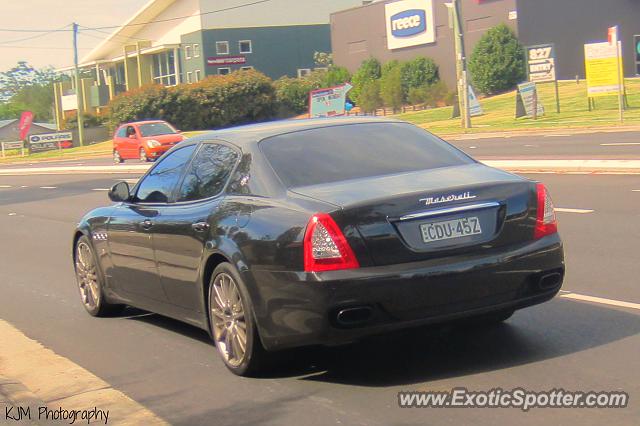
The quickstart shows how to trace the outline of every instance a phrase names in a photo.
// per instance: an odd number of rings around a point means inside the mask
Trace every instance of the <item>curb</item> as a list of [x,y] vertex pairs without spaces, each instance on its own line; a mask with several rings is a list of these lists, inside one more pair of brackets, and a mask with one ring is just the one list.
[[[10,416],[16,418],[21,415],[20,409],[31,409],[31,416],[37,411],[38,407],[46,406],[46,403],[29,390],[26,386],[16,379],[11,379],[4,376],[0,375],[0,405],[5,405],[5,417]],[[29,421],[30,424],[39,425],[45,424],[32,418],[31,419],[23,418]],[[9,415],[7,411],[12,410]]]
[[486,160],[482,162],[488,166],[521,173],[569,173],[592,174],[640,174],[640,160],[532,160],[512,160]]
[[[613,133],[640,132],[640,126],[634,125],[628,126],[607,127],[555,128],[533,129],[529,129],[506,131],[463,133],[437,134],[440,138],[451,141],[462,140],[484,139],[503,138],[541,136],[552,136],[557,135],[568,136],[599,133]],[[421,125],[422,128],[429,130],[428,125]]]

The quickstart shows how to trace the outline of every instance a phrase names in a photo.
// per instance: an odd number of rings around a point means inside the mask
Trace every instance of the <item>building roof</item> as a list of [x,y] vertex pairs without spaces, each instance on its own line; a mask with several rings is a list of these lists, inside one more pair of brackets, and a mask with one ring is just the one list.
[[139,40],[133,36],[144,26],[144,23],[151,21],[175,2],[177,0],[150,0],[129,19],[114,31],[110,36],[100,43],[80,61],[84,65],[101,59],[111,50],[123,44],[127,41],[132,44]]

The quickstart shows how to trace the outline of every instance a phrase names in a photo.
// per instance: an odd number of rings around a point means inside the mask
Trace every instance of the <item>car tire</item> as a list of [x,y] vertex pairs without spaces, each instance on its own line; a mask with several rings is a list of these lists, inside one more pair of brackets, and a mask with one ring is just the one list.
[[118,304],[113,304],[107,301],[104,292],[104,278],[92,245],[89,239],[83,235],[78,240],[75,247],[74,261],[74,268],[78,287],[82,304],[90,315],[98,317],[108,316],[116,314],[122,311],[125,306]]
[[148,157],[144,148],[140,148],[139,153],[139,157],[140,161],[144,162],[148,162],[150,161]]
[[[210,331],[219,353],[225,365],[230,371],[239,376],[251,376],[257,373],[264,367],[267,356],[267,352],[262,345],[257,328],[253,311],[253,305],[245,284],[236,269],[229,263],[224,262],[218,265],[212,275],[208,290],[208,314]],[[244,351],[242,351],[242,339],[244,333]]]
[[119,152],[120,151],[114,150],[113,153],[113,160],[115,164],[120,164],[124,162],[124,160],[121,156]]

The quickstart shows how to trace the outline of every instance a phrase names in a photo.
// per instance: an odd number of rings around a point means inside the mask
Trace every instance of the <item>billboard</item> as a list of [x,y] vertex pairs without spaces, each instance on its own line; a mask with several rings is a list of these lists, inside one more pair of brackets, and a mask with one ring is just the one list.
[[385,4],[385,9],[387,40],[387,46],[389,50],[397,49],[431,43],[435,43],[435,32],[433,0],[399,0],[401,1],[392,2]]
[[69,148],[73,147],[72,140],[72,132],[57,132],[55,133],[51,133],[31,135],[29,137],[29,148],[31,152],[36,152],[52,150],[56,149]]
[[620,85],[620,78],[619,73],[622,69],[621,56],[618,51],[622,48],[619,41],[613,45],[607,42],[584,44],[585,54],[585,64],[588,96],[592,97],[616,95],[619,93]]
[[340,116],[345,114],[346,95],[352,87],[348,82],[346,84],[339,86],[311,91],[309,95],[309,117],[325,117]]

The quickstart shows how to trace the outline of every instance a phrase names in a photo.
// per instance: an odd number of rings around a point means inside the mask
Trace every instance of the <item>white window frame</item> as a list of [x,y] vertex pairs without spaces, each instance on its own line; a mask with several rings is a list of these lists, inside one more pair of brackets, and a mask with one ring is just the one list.
[[193,44],[192,48],[193,50],[193,58],[199,58],[201,54],[200,53],[200,44]]
[[[219,67],[217,70],[218,75],[227,75],[231,73],[231,67]],[[226,70],[229,71],[225,74],[222,74],[220,71],[222,70]]]
[[[227,41],[216,41],[216,54],[219,55],[229,55],[230,53],[230,49],[229,42]],[[221,52],[219,48],[219,44],[220,46],[221,44],[226,45],[226,52]]]
[[185,60],[188,60],[192,58],[192,45],[185,45],[184,48]]
[[249,70],[253,70],[255,68],[252,66],[243,66],[239,69],[245,71]]
[[[249,54],[253,53],[252,48],[252,40],[240,40],[238,43],[239,54]],[[247,51],[242,51],[241,47],[242,43],[249,43],[249,50]]]
[[187,84],[191,84],[193,81],[193,73],[190,71],[186,73],[187,79]]
[[198,69],[194,71],[194,82],[199,82],[201,79],[201,71],[202,70]]
[[301,78],[310,74],[311,74],[312,70],[309,68],[301,68],[297,70],[298,79],[299,78]]

